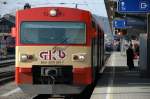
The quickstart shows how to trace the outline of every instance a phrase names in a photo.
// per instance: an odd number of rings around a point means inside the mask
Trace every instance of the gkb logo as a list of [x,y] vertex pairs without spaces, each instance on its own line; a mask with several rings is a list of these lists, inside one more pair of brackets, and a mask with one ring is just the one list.
[[149,6],[148,2],[144,1],[142,2],[140,2],[140,9],[143,10],[147,10]]
[[66,52],[65,54],[64,50],[57,49],[59,50],[55,49],[51,49],[53,50],[49,50],[40,52],[40,55],[39,55],[42,60],[61,60],[65,58],[66,56]]

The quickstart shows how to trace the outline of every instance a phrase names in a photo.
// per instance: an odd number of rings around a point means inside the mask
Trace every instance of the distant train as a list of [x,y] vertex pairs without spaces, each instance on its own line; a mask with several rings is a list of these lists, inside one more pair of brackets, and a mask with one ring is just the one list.
[[57,7],[42,7],[40,8],[32,8],[24,10],[17,11],[16,18],[16,27],[12,29],[12,36],[16,38],[16,70],[15,79],[18,86],[25,92],[31,94],[78,94],[82,92],[85,87],[93,83],[98,72],[103,68],[104,62],[104,33],[102,29],[90,12],[88,11],[73,8]]

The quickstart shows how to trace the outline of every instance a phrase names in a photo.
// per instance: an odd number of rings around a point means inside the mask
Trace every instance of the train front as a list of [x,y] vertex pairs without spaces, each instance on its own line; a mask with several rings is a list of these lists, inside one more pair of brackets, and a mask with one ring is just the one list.
[[25,92],[31,94],[77,94],[81,92],[86,86],[92,83],[92,78],[91,55],[91,51],[90,42],[91,34],[90,36],[91,30],[91,20],[90,13],[86,11],[76,9],[68,8],[32,8],[30,9],[22,10],[17,12],[16,17],[16,74],[15,76],[17,85]]

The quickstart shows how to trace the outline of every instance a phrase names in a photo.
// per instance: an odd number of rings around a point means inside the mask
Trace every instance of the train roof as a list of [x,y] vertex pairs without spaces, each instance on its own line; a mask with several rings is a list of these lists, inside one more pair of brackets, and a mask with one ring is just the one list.
[[18,10],[17,12],[29,10],[42,9],[46,9],[50,8],[57,9],[67,9],[74,10],[81,11],[89,13],[92,13],[90,11],[77,8],[65,7],[56,7],[50,6],[52,7],[38,7],[25,9]]
[[[92,16],[90,12],[85,10],[75,8],[61,7],[40,7],[36,8],[31,8],[23,10],[19,10],[16,14],[16,17],[17,21],[21,22],[22,21],[38,21],[36,20],[42,21],[51,20],[60,21],[64,20],[65,21],[79,21],[83,20],[86,21],[90,20],[91,15]],[[18,19],[19,17],[19,21]],[[54,14],[56,15],[53,15]]]

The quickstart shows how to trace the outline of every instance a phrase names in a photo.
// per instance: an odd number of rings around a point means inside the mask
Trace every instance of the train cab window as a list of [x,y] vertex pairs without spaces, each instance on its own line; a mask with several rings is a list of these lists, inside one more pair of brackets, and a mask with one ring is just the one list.
[[21,25],[21,43],[24,44],[86,44],[86,27],[84,23],[76,22],[23,22]]

